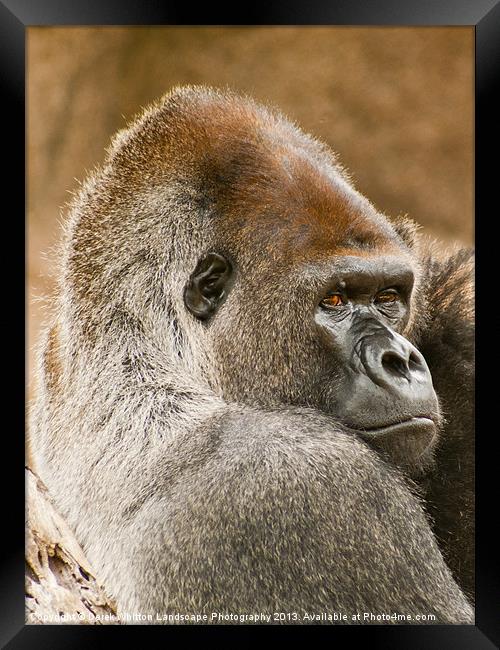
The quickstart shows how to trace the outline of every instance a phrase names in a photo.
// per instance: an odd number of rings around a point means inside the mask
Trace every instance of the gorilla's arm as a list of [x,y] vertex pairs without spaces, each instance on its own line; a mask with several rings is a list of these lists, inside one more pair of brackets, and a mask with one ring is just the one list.
[[196,453],[168,489],[151,495],[131,518],[109,555],[127,558],[114,577],[124,583],[111,585],[121,594],[122,611],[206,613],[218,612],[239,613],[271,612],[303,613],[340,612],[348,615],[350,624],[355,613],[392,614],[434,614],[439,623],[472,623],[473,613],[445,564],[417,499],[412,495],[398,473],[352,434],[346,434],[326,417],[307,411],[263,412],[231,408],[193,433]]
[[445,557],[457,580],[471,597],[474,592],[474,363],[474,256],[471,250],[461,250],[443,261],[425,260],[425,273],[422,283],[424,288],[428,319],[417,344],[427,360],[447,423],[441,435],[441,440],[437,453],[437,462],[428,484],[427,498],[429,511],[435,521],[434,528]]

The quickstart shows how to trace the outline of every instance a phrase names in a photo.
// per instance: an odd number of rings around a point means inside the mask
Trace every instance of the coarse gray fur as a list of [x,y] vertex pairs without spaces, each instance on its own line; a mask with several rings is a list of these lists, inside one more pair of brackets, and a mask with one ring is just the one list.
[[[215,212],[210,183],[200,183],[200,160],[218,129],[230,129],[227,114],[270,137],[261,146],[268,150],[290,146],[345,186],[350,181],[327,150],[279,116],[233,94],[186,87],[164,97],[115,138],[104,166],[89,178],[70,207],[62,253],[59,286],[50,323],[40,345],[37,396],[31,415],[30,440],[38,471],[110,594],[117,600],[119,613],[202,613],[309,612],[435,614],[437,623],[473,623],[473,611],[444,560],[413,483],[315,402],[309,372],[315,372],[301,330],[300,274],[280,293],[284,270],[279,259],[252,247],[247,222],[231,225]],[[202,252],[224,249],[239,263],[234,287],[211,324],[201,323],[185,310],[182,291]],[[392,229],[363,197],[355,196],[384,233]],[[244,143],[245,133],[237,133],[232,155]],[[286,304],[286,293],[297,291],[296,305]],[[259,199],[249,190],[247,204]],[[227,177],[213,183],[233,184]],[[252,287],[253,303],[245,289]],[[259,183],[259,168],[252,175]]]

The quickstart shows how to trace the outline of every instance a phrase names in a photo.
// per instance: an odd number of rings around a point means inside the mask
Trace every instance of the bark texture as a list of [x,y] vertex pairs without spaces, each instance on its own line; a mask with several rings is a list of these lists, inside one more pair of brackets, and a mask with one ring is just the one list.
[[26,468],[27,513],[26,522],[26,620],[27,624],[119,624],[115,605],[96,578],[93,570],[69,527],[55,509],[45,486],[32,470]]

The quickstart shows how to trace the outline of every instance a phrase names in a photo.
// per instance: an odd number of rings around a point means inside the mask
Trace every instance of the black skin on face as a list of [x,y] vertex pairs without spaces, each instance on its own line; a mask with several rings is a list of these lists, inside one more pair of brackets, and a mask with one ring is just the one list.
[[[421,353],[400,333],[409,318],[410,299],[414,278],[412,268],[402,260],[389,257],[366,258],[348,256],[336,258],[328,283],[320,290],[314,316],[317,335],[336,370],[341,369],[341,375],[331,390],[333,404],[329,410],[336,417],[397,464],[412,470],[420,467],[432,449],[440,419],[438,401],[427,364]],[[233,266],[222,254],[210,252],[200,259],[186,286],[184,293],[185,306],[194,317],[206,322],[215,314],[230,290],[233,277]]]

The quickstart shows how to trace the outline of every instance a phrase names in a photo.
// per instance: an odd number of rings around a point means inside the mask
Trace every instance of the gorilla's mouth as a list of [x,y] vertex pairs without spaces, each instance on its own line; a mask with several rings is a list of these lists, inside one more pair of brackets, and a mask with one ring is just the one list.
[[409,419],[380,427],[365,429],[358,429],[357,432],[366,442],[388,454],[396,464],[408,467],[420,462],[429,455],[437,436],[438,427],[433,419],[428,416],[416,416]]
[[406,420],[397,422],[390,424],[381,426],[365,428],[360,428],[356,429],[362,434],[375,435],[375,436],[395,433],[403,433],[407,430],[421,430],[423,434],[426,429],[436,430],[436,426],[434,420],[429,416],[415,416]]

